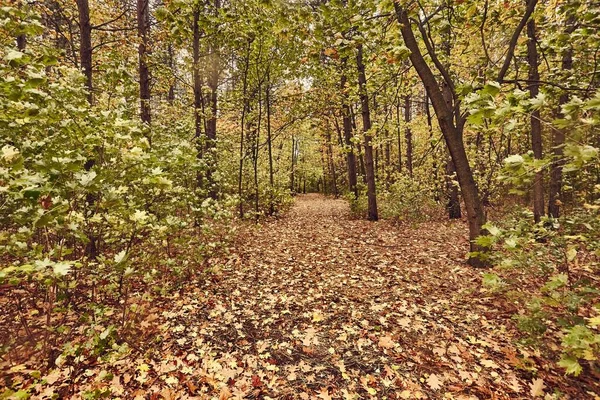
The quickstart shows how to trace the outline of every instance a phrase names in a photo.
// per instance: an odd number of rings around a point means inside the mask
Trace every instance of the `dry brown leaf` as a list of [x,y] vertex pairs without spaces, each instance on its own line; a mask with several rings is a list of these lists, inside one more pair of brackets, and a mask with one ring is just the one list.
[[433,390],[439,390],[443,384],[443,382],[436,374],[432,373],[433,374],[430,374],[426,381],[427,385]]
[[533,380],[530,384],[530,393],[532,397],[540,397],[544,395],[544,391],[545,385],[544,380],[540,378]]
[[383,348],[390,349],[395,347],[395,343],[394,342],[390,336],[383,336],[379,338],[379,340],[378,345]]

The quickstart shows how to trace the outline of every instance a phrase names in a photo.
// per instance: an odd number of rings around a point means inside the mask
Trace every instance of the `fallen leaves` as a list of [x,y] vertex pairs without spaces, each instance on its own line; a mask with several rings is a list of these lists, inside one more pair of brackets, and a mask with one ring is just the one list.
[[[503,311],[492,308],[478,297],[479,273],[458,262],[466,248],[467,241],[460,226],[430,222],[422,226],[398,228],[382,222],[375,224],[349,218],[347,203],[308,195],[299,198],[288,216],[262,224],[245,226],[233,254],[223,261],[219,279],[195,282],[184,295],[175,294],[164,305],[152,304],[150,314],[141,318],[141,328],[153,331],[144,355],[108,365],[113,376],[105,381],[98,379],[99,370],[77,378],[81,393],[109,387],[113,397],[198,398],[240,399],[247,398],[298,398],[310,400],[381,398],[393,394],[402,399],[449,398],[464,399],[489,398],[492,391],[500,398],[543,397],[549,386],[564,379],[560,371],[550,380],[525,378],[519,353],[531,364],[542,356],[530,357],[513,346],[512,340],[491,316],[502,317]],[[46,384],[56,388],[71,378],[63,366],[46,374]],[[14,371],[25,376],[31,369],[25,366]],[[447,237],[463,238],[449,243]]]

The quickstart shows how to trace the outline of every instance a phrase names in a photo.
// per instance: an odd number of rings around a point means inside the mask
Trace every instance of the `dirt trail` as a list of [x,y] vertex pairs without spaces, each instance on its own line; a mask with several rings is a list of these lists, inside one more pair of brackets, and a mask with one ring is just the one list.
[[[480,289],[481,273],[465,265],[463,259],[467,246],[464,226],[460,223],[430,222],[416,226],[394,226],[387,222],[372,223],[350,218],[347,203],[314,195],[298,196],[293,208],[280,219],[242,228],[234,253],[212,281],[174,301],[170,310],[151,323],[159,327],[154,352],[133,362],[131,368],[144,364],[150,367],[145,380],[140,380],[138,394],[156,391],[166,398],[262,398],[316,399],[417,398],[494,399],[531,398],[536,384],[548,393],[558,386],[566,387],[561,372],[548,369],[540,355],[519,353],[510,342],[513,334],[503,327],[512,313]],[[569,382],[573,398],[585,398],[574,382]],[[144,373],[132,372],[136,380]]]

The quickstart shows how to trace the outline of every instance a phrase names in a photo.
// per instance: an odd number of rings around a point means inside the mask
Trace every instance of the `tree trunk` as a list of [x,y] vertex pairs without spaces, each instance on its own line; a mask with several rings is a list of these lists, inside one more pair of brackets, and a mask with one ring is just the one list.
[[396,110],[397,130],[397,134],[398,156],[398,166],[397,171],[401,173],[402,171],[403,160],[402,159],[402,145],[401,130],[400,107],[400,101],[399,98],[396,104]]
[[334,159],[333,154],[333,146],[331,138],[331,133],[329,129],[327,129],[326,137],[327,143],[328,163],[330,167],[329,168],[331,172],[332,180],[332,185],[333,193],[336,198],[339,196],[337,185],[337,176],[336,172]]
[[360,44],[357,50],[357,54],[356,58],[357,62],[359,89],[362,113],[364,140],[365,166],[367,185],[368,209],[368,219],[372,221],[378,220],[378,214],[376,196],[376,186],[373,159],[373,154],[371,126],[368,95],[366,85],[365,67],[363,61],[363,48]]
[[258,118],[257,125],[255,131],[254,139],[253,166],[254,177],[255,197],[255,218],[258,219],[259,217],[259,192],[258,169],[258,163],[260,143],[260,134],[262,118],[262,82],[260,82],[258,86]]
[[459,189],[456,185],[454,180],[454,176],[456,173],[456,169],[452,160],[452,159],[448,153],[446,163],[446,188],[447,202],[446,206],[448,213],[449,219],[458,219],[462,217],[459,194]]
[[26,36],[25,34],[21,34],[16,37],[17,48],[21,51],[23,51],[26,47],[27,39],[26,41]]
[[92,68],[92,52],[91,31],[92,29],[90,21],[89,6],[88,0],[77,0],[77,4],[79,17],[80,35],[80,66],[86,79],[85,85],[88,91],[87,98],[90,104],[94,103],[93,91]]
[[249,110],[249,106],[247,96],[247,86],[249,65],[251,42],[249,41],[247,45],[246,57],[245,62],[243,76],[243,88],[242,92],[243,104],[241,118],[241,123],[240,127],[241,131],[240,135],[239,154],[238,183],[239,213],[240,218],[244,219],[243,188],[243,178],[244,156],[244,132],[246,120],[246,116]]
[[429,96],[425,90],[424,104],[429,134],[429,138],[430,148],[433,160],[432,165],[432,171],[434,183],[435,192],[434,193],[434,200],[438,203],[440,200],[440,195],[441,191],[439,188],[438,169],[437,162],[437,158],[435,152],[435,147],[433,139],[433,131],[432,118],[429,106]]
[[[536,26],[533,17],[527,23],[527,34],[528,38],[527,47],[527,52],[529,68],[529,90],[531,99],[537,97],[539,93],[539,85],[538,58],[536,38]],[[542,159],[543,155],[542,146],[542,134],[539,110],[534,110],[531,114],[530,118],[531,138],[532,151],[535,159]],[[533,185],[533,204],[534,222],[539,222],[544,213],[543,171],[540,171],[535,174]]]
[[274,198],[273,198],[275,189],[274,184],[274,176],[273,165],[272,148],[271,125],[271,116],[270,81],[270,77],[268,74],[267,83],[265,96],[267,121],[266,120],[267,141],[268,151],[269,183],[270,187],[269,198],[269,215],[273,215],[275,210],[274,207]]
[[295,179],[295,178],[296,152],[296,141],[294,136],[292,134],[291,159],[290,181],[290,190],[293,194],[295,189],[294,187]]
[[406,167],[410,177],[413,178],[413,157],[412,132],[409,126],[411,119],[411,103],[410,96],[405,96],[404,101],[404,112],[405,130],[406,152]]
[[352,138],[352,125],[348,92],[346,87],[347,83],[347,77],[344,70],[347,63],[347,58],[342,59],[342,67],[343,69],[341,77],[342,107],[343,130],[344,134],[344,140],[346,148],[346,157],[348,172],[348,177],[349,189],[353,194],[356,199],[358,196],[357,181],[356,158],[354,151],[354,145],[351,140]]
[[[553,161],[550,173],[550,180],[548,202],[548,215],[557,218],[560,216],[560,210],[562,194],[562,170],[564,162],[563,160],[563,146],[565,142],[565,129],[554,129],[552,138],[553,152]],[[573,49],[569,42],[562,56],[562,70],[565,75],[569,74],[573,66]],[[557,112],[561,118],[565,118],[561,106],[569,101],[569,95],[566,91],[561,94],[559,101],[559,106]],[[567,18],[567,26],[565,31],[569,36],[575,28],[574,24],[575,20],[572,15]]]
[[[209,196],[215,200],[217,197],[216,183],[214,181],[214,174],[216,170],[216,151],[215,151],[217,135],[218,92],[218,85],[220,64],[219,59],[219,51],[217,40],[215,35],[210,43],[209,64],[209,70],[207,83],[210,93],[209,97],[210,107],[210,113],[207,121],[206,138],[205,146],[207,157],[207,182],[209,189]],[[220,6],[220,0],[214,0],[214,11],[216,17],[218,13]]]
[[[168,62],[171,73],[175,74],[175,69],[173,49],[171,42],[170,44],[169,42],[167,51],[168,53]],[[175,99],[175,79],[172,79],[170,84],[168,93],[167,98],[168,103],[172,106]]]
[[482,227],[486,221],[484,210],[482,206],[477,188],[464,146],[463,137],[463,128],[465,121],[457,107],[450,109],[446,103],[442,92],[432,71],[423,56],[414,35],[408,15],[399,3],[394,3],[397,19],[401,26],[401,31],[405,44],[410,51],[410,60],[429,94],[441,130],[455,166],[467,213],[469,230],[470,248],[469,262],[472,266],[481,267],[486,265],[484,253],[488,250],[474,243],[477,237],[486,233]]
[[[140,117],[143,123],[151,124],[150,91],[150,77],[147,59],[149,52],[149,31],[149,0],[137,0],[137,21],[138,35],[140,39],[140,43],[138,47],[139,65],[139,82],[140,104]],[[151,137],[148,136],[149,143],[151,143]]]
[[[77,0],[77,4],[79,17],[80,33],[80,66],[86,79],[85,83],[87,90],[87,100],[90,105],[94,104],[92,73],[92,58],[91,27],[88,0]],[[96,260],[98,253],[98,241],[93,231],[87,233],[88,241],[85,251],[86,256],[91,260]],[[86,207],[90,210],[94,208],[97,200],[96,194],[89,192],[86,196]],[[93,157],[86,160],[84,167],[85,171],[90,171],[96,164],[96,159]]]
[[[200,61],[200,29],[199,25],[200,11],[199,6],[195,6],[193,13],[193,52],[192,56],[193,66],[193,82],[194,104],[195,137],[197,149],[197,159],[200,160],[203,158],[202,128],[203,123],[202,118],[202,84],[199,61]],[[198,189],[203,186],[202,172],[198,170],[196,176]]]

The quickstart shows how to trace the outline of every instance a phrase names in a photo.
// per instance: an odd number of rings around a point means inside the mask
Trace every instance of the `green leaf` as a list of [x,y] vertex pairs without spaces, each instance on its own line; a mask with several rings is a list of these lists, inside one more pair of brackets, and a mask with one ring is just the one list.
[[502,280],[497,274],[491,273],[484,273],[482,282],[484,286],[487,286],[494,289],[499,287],[503,285],[503,281]]
[[582,368],[578,361],[575,357],[571,356],[566,356],[564,355],[558,363],[558,365],[565,369],[567,374],[577,376],[582,372]]
[[20,59],[24,56],[24,53],[21,52],[13,49],[14,50],[9,50],[9,52],[5,55],[4,59],[7,61],[11,61],[15,60]]
[[491,82],[487,84],[486,84],[480,93],[483,95],[488,95],[493,97],[497,95],[500,91],[501,88],[499,83],[497,82]]
[[52,265],[54,274],[60,276],[65,276],[70,272],[72,265],[70,262],[57,262],[53,266]]
[[570,263],[572,261],[576,258],[577,254],[577,250],[575,247],[571,247],[566,253],[567,259]]
[[558,274],[551,277],[551,279],[542,287],[542,291],[553,291],[563,287],[567,285],[568,281],[568,276],[565,274]]

